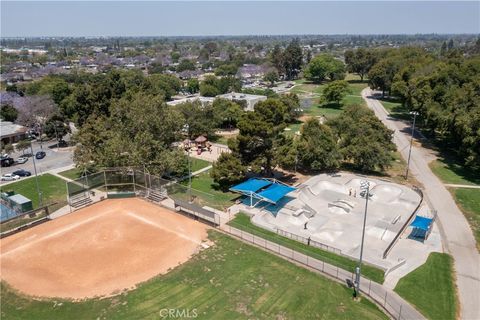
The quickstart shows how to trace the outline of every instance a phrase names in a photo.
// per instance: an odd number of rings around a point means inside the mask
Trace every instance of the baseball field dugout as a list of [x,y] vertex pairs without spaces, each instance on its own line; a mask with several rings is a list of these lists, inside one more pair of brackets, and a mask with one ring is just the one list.
[[66,183],[67,187],[67,194],[68,204],[73,207],[77,207],[93,202],[92,197],[94,197],[97,192],[103,192],[105,184],[105,176],[104,172],[99,172],[86,175]]

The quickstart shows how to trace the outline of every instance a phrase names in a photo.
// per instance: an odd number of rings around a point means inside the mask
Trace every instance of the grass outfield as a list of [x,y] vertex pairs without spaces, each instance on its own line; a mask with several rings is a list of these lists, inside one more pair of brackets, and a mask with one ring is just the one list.
[[345,286],[302,268],[276,256],[212,230],[208,235],[216,244],[195,256],[189,261],[166,274],[152,279],[140,285],[136,289],[111,298],[101,299],[91,299],[78,302],[65,301],[60,299],[42,300],[31,299],[15,292],[4,283],[1,284],[2,307],[1,314],[4,319],[161,319],[160,314],[161,309],[175,309],[197,314],[196,319],[329,319],[389,319],[375,305],[366,299],[356,302],[351,297],[352,291]]
[[400,279],[394,290],[401,296],[413,305],[424,315],[428,318],[434,320],[452,320],[456,318],[457,306],[457,301],[453,275],[453,258],[447,254],[439,253],[431,253],[427,259],[426,263],[404,277]]
[[[54,202],[60,203],[54,207],[57,209],[66,204],[66,181],[60,178],[50,174],[44,174],[39,176],[38,177],[39,185],[43,198],[43,204],[50,204]],[[0,191],[15,191],[15,193],[20,194],[32,200],[33,206],[36,209],[39,205],[38,196],[35,177],[30,177],[30,178],[21,180],[1,187]]]
[[[342,268],[351,272],[354,272],[357,262],[347,257],[341,256],[318,248],[312,247],[297,241],[278,235],[275,233],[256,226],[251,223],[248,215],[242,213],[238,213],[235,218],[228,223],[230,226],[237,228],[266,239],[302,253]],[[364,276],[379,283],[383,283],[384,279],[384,271],[369,265],[363,265],[362,270],[363,277]]]

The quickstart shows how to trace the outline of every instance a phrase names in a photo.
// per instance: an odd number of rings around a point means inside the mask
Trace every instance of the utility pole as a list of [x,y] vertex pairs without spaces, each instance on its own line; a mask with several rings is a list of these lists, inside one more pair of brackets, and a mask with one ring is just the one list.
[[407,180],[408,179],[409,167],[411,155],[412,146],[413,142],[414,133],[416,120],[416,116],[420,114],[419,113],[415,111],[414,111],[409,113],[413,115],[413,117],[412,130],[410,143],[408,156],[406,172],[405,176],[405,180]]
[[30,149],[31,149],[33,165],[34,169],[36,185],[37,193],[38,194],[39,206],[40,207],[43,205],[42,194],[40,190],[40,189],[37,172],[35,159],[35,155],[33,152],[33,147],[31,142],[30,144]]
[[365,231],[367,214],[368,205],[369,193],[369,187],[370,185],[368,181],[365,180],[361,182],[361,184],[360,189],[365,191],[365,197],[366,201],[365,204],[365,208],[363,224],[362,235],[360,253],[359,264],[356,269],[356,294],[359,295],[360,293],[360,287],[361,269],[363,257],[364,239],[365,235]]

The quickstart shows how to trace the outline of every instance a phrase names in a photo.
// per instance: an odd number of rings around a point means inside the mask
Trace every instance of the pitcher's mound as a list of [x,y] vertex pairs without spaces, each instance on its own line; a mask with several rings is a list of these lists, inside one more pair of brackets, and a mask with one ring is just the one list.
[[132,287],[156,275],[163,273],[184,262],[201,247],[202,241],[207,238],[207,226],[176,213],[137,198],[130,199],[106,200],[60,218],[35,227],[6,238],[1,241],[0,248],[1,278],[17,289],[29,295],[53,297],[82,298],[113,294]]

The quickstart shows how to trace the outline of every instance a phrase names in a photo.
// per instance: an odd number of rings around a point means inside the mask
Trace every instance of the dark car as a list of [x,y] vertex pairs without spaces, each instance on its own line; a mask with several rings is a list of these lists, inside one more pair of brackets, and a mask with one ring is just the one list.
[[35,158],[38,159],[43,159],[46,155],[47,154],[43,151],[39,151],[35,154]]
[[1,160],[1,167],[8,167],[12,165],[13,163],[14,165],[15,160],[13,158],[9,157],[3,157],[2,155]]
[[17,175],[22,177],[26,177],[31,176],[31,172],[23,169],[19,169],[21,170],[17,170],[12,173],[15,175]]

